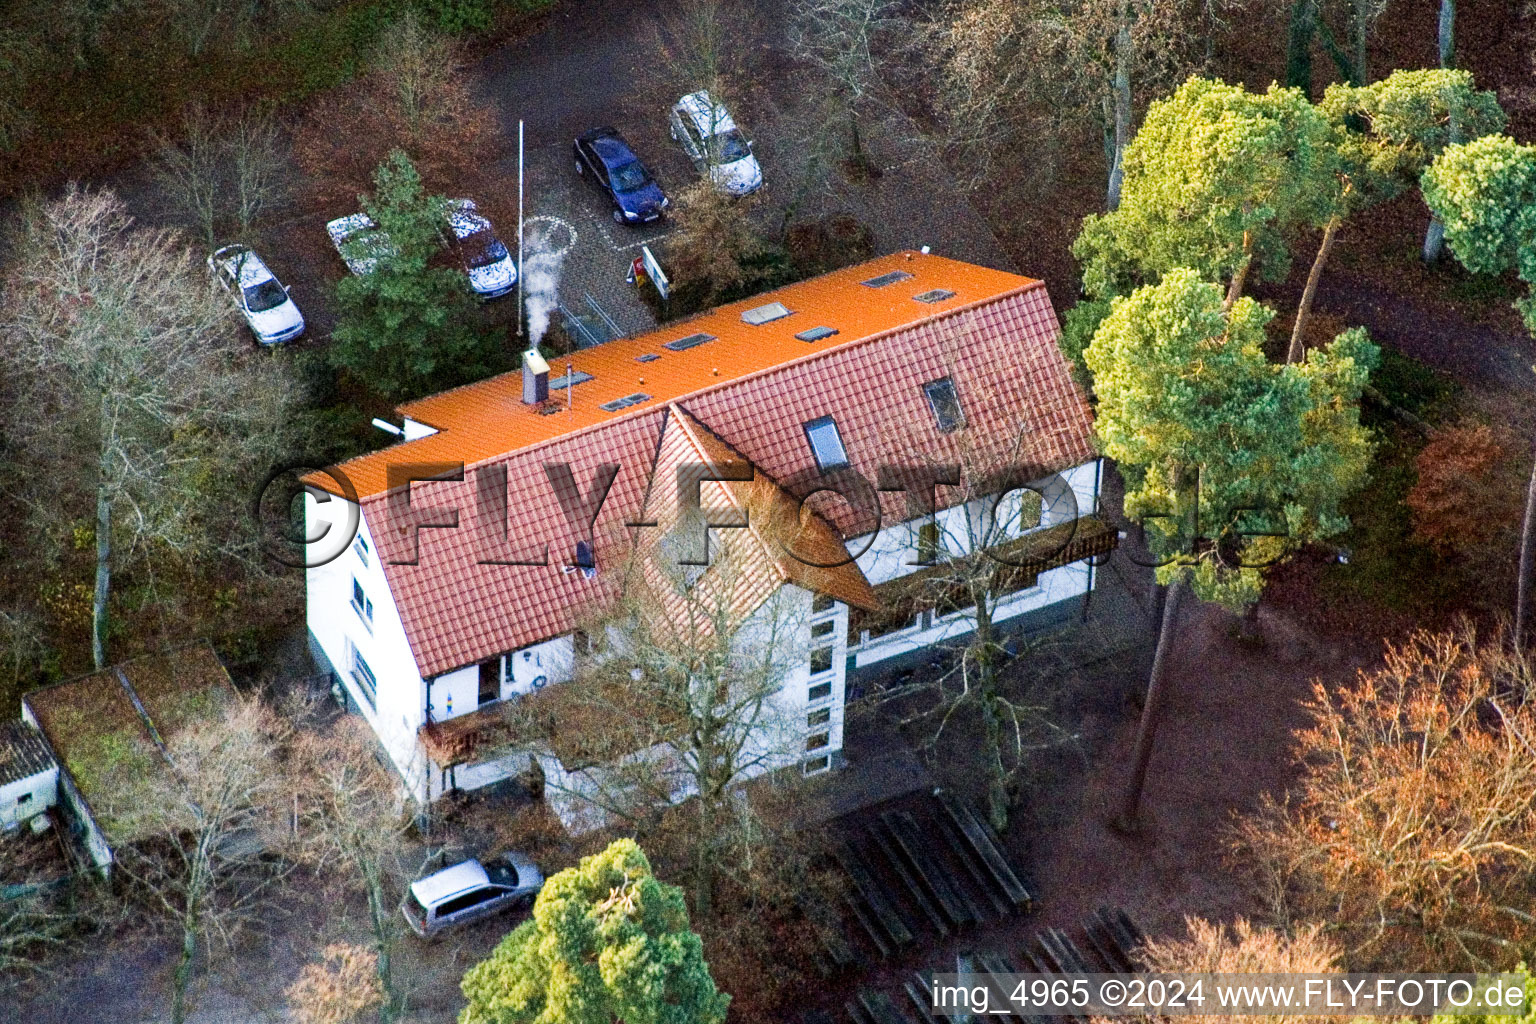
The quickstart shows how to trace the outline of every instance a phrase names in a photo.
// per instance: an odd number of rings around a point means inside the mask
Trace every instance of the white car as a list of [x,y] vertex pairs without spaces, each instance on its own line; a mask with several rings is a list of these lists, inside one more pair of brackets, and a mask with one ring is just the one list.
[[395,251],[386,234],[364,213],[356,213],[327,223],[326,230],[337,250],[352,273],[359,275],[370,274],[376,267],[379,259],[392,255]]
[[718,188],[732,195],[747,195],[763,185],[761,168],[752,153],[752,144],[743,136],[725,107],[712,99],[706,90],[684,95],[672,108],[669,119],[672,138],[679,143],[701,173],[707,173]]
[[400,909],[410,929],[421,937],[430,938],[444,930],[515,907],[530,904],[543,886],[544,876],[532,859],[520,853],[508,852],[483,864],[475,859],[462,862],[411,883]]
[[506,294],[516,286],[518,275],[517,267],[505,246],[496,236],[490,222],[480,213],[472,199],[458,199],[449,201],[449,221],[455,237],[455,246],[473,291],[482,298],[488,299]]
[[217,250],[208,259],[208,267],[220,285],[235,298],[248,326],[259,343],[265,345],[277,344],[299,336],[305,330],[305,322],[287,287],[280,282],[255,252],[243,245],[230,245]]
[[[448,201],[447,218],[454,237],[453,248],[457,259],[468,277],[471,288],[479,297],[488,299],[507,294],[516,286],[518,269],[505,246],[495,235],[491,225],[469,198]],[[366,214],[357,213],[327,223],[327,232],[352,273],[365,276],[376,268],[379,260],[393,254],[395,250],[387,235]]]

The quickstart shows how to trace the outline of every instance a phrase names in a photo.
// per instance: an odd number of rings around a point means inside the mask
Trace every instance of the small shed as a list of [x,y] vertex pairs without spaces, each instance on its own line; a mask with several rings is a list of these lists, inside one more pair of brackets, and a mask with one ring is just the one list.
[[171,772],[164,739],[219,714],[236,695],[228,675],[209,643],[200,641],[179,648],[145,656],[79,678],[25,694],[22,699],[23,720],[37,727],[62,770],[58,776],[59,800],[96,868],[105,876],[114,860],[111,844],[139,839],[130,820],[120,820],[120,812],[133,818],[134,782]]
[[0,724],[0,829],[12,830],[57,805],[59,768],[42,736],[36,728],[24,721],[14,720]]

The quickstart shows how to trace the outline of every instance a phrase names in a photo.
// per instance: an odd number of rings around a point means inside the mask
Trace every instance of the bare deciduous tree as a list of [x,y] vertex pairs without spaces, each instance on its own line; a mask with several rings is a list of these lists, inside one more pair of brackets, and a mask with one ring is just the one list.
[[905,22],[897,17],[898,5],[891,0],[798,0],[793,11],[792,48],[795,55],[822,71],[830,80],[848,132],[849,161],[858,171],[867,172],[870,166],[861,128],[861,109],[879,87],[880,77],[875,53],[882,36],[904,28]]
[[212,113],[199,103],[185,109],[179,141],[156,134],[157,152],[153,166],[156,178],[185,218],[196,228],[209,248],[217,246],[221,232],[230,231],[249,241],[261,212],[280,201],[283,192],[281,147],[277,127],[270,115],[254,111],[233,117]]
[[[1075,736],[1055,723],[1050,691],[1054,636],[1015,637],[1009,650],[1006,606],[1033,585],[1052,559],[1077,541],[1079,510],[1075,492],[1065,479],[1029,465],[1024,458],[1027,437],[1021,430],[999,447],[992,438],[978,438],[967,428],[957,394],[940,390],[929,400],[951,426],[957,458],[941,465],[928,452],[902,449],[895,440],[886,445],[909,468],[905,478],[879,482],[905,488],[910,529],[915,532],[919,566],[906,577],[905,596],[883,616],[870,622],[872,634],[910,625],[918,615],[933,624],[950,621],[954,638],[935,645],[952,655],[946,668],[926,674],[909,686],[886,691],[884,698],[911,706],[908,697],[917,697],[916,711],[908,711],[908,721],[937,723],[926,745],[936,745],[956,715],[978,714],[983,728],[979,767],[986,782],[986,807],[992,826],[1001,831],[1016,799],[1017,778],[1032,753],[1073,740]],[[1016,655],[1031,665],[1029,686],[1021,678],[1005,679],[1001,668]],[[935,497],[941,492],[945,508],[935,511]],[[850,633],[861,624],[851,620]]]
[[753,869],[752,852],[763,837],[762,827],[740,787],[765,771],[797,763],[803,729],[784,686],[793,668],[807,659],[809,595],[792,587],[778,590],[748,616],[738,603],[753,568],[731,539],[713,545],[708,567],[683,564],[682,552],[705,530],[700,521],[686,521],[671,532],[646,572],[638,561],[627,572],[623,598],[587,631],[594,644],[572,680],[544,692],[538,700],[513,705],[512,714],[542,714],[541,700],[557,702],[559,719],[580,730],[583,760],[598,767],[575,774],[569,792],[628,825],[651,831],[665,812],[681,800],[682,846],[692,860],[691,887],[696,917],[710,918],[716,883],[723,873],[740,872],[743,882]]
[[1130,142],[1136,105],[1135,90],[1154,92],[1195,68],[1190,42],[1190,9],[1185,0],[1073,0],[1049,4],[1038,0],[970,0],[932,30],[939,55],[951,135],[956,142],[983,155],[1010,149],[1034,126],[1079,122],[1096,123],[1102,135],[1106,169],[1106,205],[1111,211],[1118,206],[1124,150]]
[[1234,851],[1255,873],[1280,922],[1321,921],[1339,938],[1350,970],[1390,964],[1392,969],[1482,970],[1513,965],[1536,932],[1530,908],[1536,889],[1536,697],[1530,664],[1501,637],[1480,638],[1464,626],[1446,634],[1417,633],[1401,644],[1388,644],[1382,668],[1362,673],[1355,686],[1335,693],[1316,683],[1310,709],[1314,724],[1297,734],[1302,780],[1283,802],[1271,800],[1237,828]]
[[374,170],[398,147],[408,154],[430,188],[469,190],[484,172],[495,129],[489,110],[471,94],[460,51],[449,38],[430,30],[409,10],[381,35],[373,71],[354,85],[334,91],[314,104],[296,133],[294,148],[297,161],[311,176],[310,189],[323,202],[349,202],[369,188]]
[[[15,422],[12,437],[24,459],[16,474],[16,491],[41,521],[84,518],[82,505],[94,508],[95,575],[92,654],[97,668],[107,665],[108,612],[113,573],[130,559],[214,553],[238,554],[252,539],[229,526],[245,507],[250,472],[261,472],[285,440],[295,393],[282,362],[273,358],[248,367],[230,301],[216,290],[204,269],[173,233],[135,228],[115,194],[72,189],[28,218],[5,287],[0,358],[31,415]],[[48,473],[26,472],[27,466],[49,465]]]
[[690,185],[677,194],[673,213],[674,231],[668,240],[666,252],[672,275],[678,284],[696,287],[703,293],[695,300],[700,308],[714,304],[723,295],[733,293],[749,282],[752,276],[747,263],[764,248],[747,217],[746,200],[735,199],[725,194],[706,178]]
[[253,919],[280,872],[261,856],[278,831],[280,795],[277,754],[286,732],[282,722],[264,704],[237,698],[220,716],[181,730],[164,741],[171,770],[121,780],[100,803],[116,850],[118,867],[179,934],[180,953],[172,980],[169,1018],[173,1024],[184,1024],[189,990],[199,953],[215,939],[226,945]]
[[396,903],[406,875],[399,860],[409,822],[398,782],[387,772],[376,757],[376,741],[361,719],[345,718],[324,731],[307,732],[296,738],[290,772],[299,818],[299,854],[318,868],[338,871],[350,884],[361,888],[366,896],[373,947],[370,953],[383,1020],[394,1020],[404,1011],[404,997],[394,975],[394,954],[401,932]]

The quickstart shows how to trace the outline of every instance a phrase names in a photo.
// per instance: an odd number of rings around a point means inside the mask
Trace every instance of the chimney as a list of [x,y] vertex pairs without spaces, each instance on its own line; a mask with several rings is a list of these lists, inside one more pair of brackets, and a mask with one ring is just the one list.
[[546,401],[549,396],[549,369],[546,361],[538,352],[536,347],[523,352],[523,383],[522,400],[524,404],[537,405]]

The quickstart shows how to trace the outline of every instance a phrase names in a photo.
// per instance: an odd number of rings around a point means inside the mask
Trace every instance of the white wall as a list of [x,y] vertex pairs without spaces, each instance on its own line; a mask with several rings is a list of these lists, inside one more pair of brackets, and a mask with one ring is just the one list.
[[[862,668],[964,635],[975,628],[974,612],[961,611],[944,616],[925,616],[911,627],[862,642],[859,637],[851,638],[855,653],[855,667]],[[918,561],[918,532],[922,520],[885,525],[873,538],[868,535],[848,541],[850,553],[869,547],[856,561],[872,584],[884,583],[924,568]],[[1039,525],[1026,530],[1045,529],[1098,511],[1099,464],[1097,459],[1036,483],[1040,490],[1041,508]],[[999,506],[994,498],[984,498],[937,513],[940,538],[952,554],[959,555],[983,539],[995,542],[1001,539],[991,524],[995,506],[1004,510],[998,515],[1004,523],[1015,521],[1018,496],[1008,495]],[[995,607],[993,619],[999,622],[1084,594],[1092,577],[1086,564],[1075,563],[1042,573],[1034,586],[1009,596]]]
[[[366,558],[354,544],[327,564],[307,570],[307,613],[310,632],[332,664],[355,705],[374,730],[414,798],[424,802],[428,797],[427,763],[417,734],[425,720],[426,693],[365,514],[359,510],[358,534],[368,546]],[[334,497],[322,505],[306,494],[306,521],[313,536],[317,522],[330,522],[336,530],[344,529],[348,502]],[[353,646],[364,659],[377,680],[376,700],[371,703],[351,672]],[[373,607],[371,628],[352,606],[354,578]],[[473,710],[474,691],[471,687],[469,710]]]
[[32,775],[0,786],[0,829],[14,827],[56,805],[58,801],[58,769],[56,765]]

